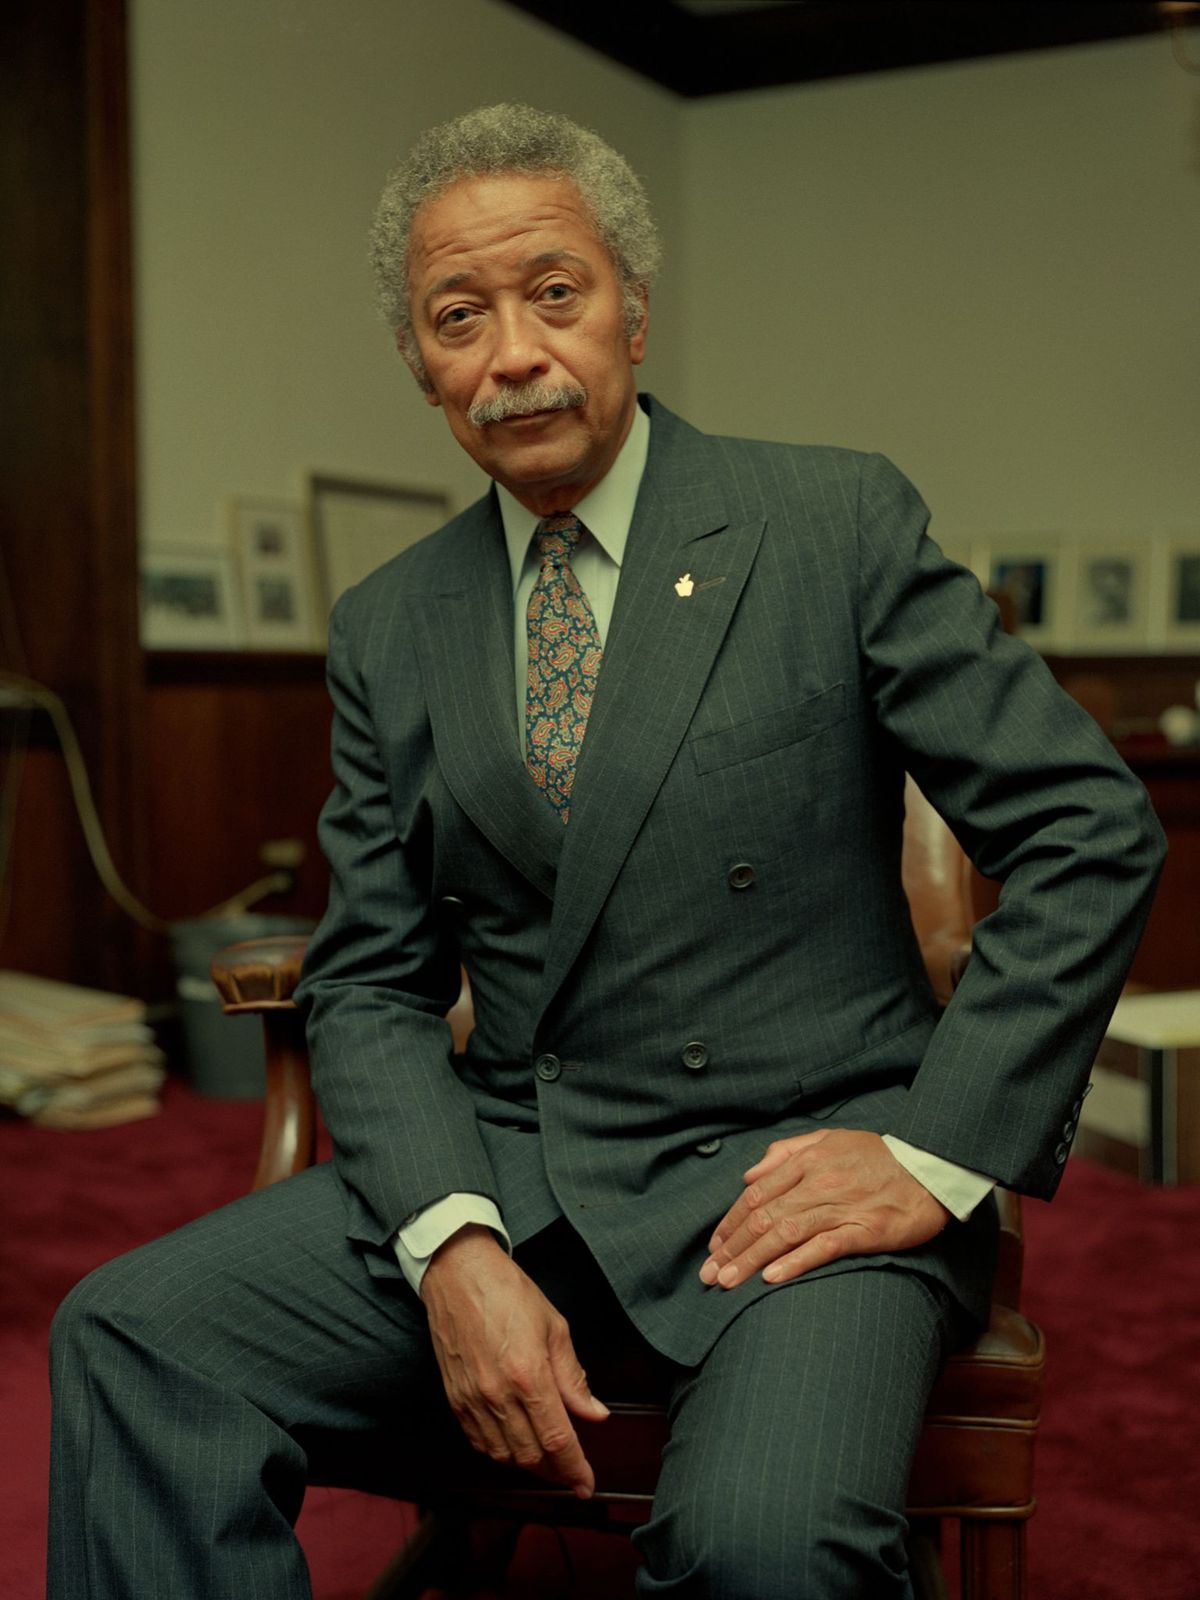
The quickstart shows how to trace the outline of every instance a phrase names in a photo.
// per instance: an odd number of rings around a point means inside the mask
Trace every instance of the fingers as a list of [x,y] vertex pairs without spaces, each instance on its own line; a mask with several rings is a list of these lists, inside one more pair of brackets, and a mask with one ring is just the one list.
[[825,1207],[805,1207],[797,1190],[787,1197],[791,1204],[774,1206],[765,1202],[746,1214],[744,1222],[733,1230],[711,1253],[701,1269],[701,1279],[708,1285],[732,1288],[776,1260],[829,1231],[831,1220]]
[[800,1276],[806,1272],[862,1249],[863,1235],[861,1227],[849,1223],[818,1233],[803,1245],[772,1260],[762,1268],[763,1279],[770,1283],[782,1283]]
[[604,1420],[608,1409],[590,1393],[585,1375],[575,1353],[566,1321],[507,1256],[477,1255],[477,1267],[466,1273],[453,1258],[445,1262],[425,1297],[435,1351],[450,1405],[471,1446],[499,1462],[512,1463],[562,1482],[586,1499],[594,1492],[594,1478],[567,1411],[592,1421]]
[[549,1359],[556,1386],[564,1404],[573,1413],[588,1420],[604,1420],[610,1414],[607,1406],[591,1393],[585,1373],[576,1356],[566,1323],[562,1322],[561,1328],[552,1333],[549,1343]]
[[553,1478],[573,1488],[580,1498],[590,1498],[595,1488],[594,1473],[586,1458],[557,1390],[542,1391],[527,1401],[529,1417],[538,1442],[540,1454],[536,1460],[520,1460],[519,1464]]
[[[451,1407],[471,1446],[499,1463],[514,1464],[564,1483],[586,1499],[594,1490],[594,1476],[572,1425],[548,1363],[537,1372],[521,1369],[505,1373],[495,1369],[469,1386],[446,1390]],[[589,1408],[587,1415],[599,1418],[599,1413]]]
[[848,1254],[866,1254],[908,1249],[924,1243],[944,1226],[949,1214],[894,1158],[878,1135],[856,1130],[824,1129],[817,1133],[775,1142],[760,1162],[746,1173],[747,1187],[716,1228],[699,1275],[704,1284],[731,1290],[760,1270],[767,1283],[783,1282]]
[[751,1182],[777,1169],[789,1156],[823,1140],[828,1130],[820,1129],[813,1132],[774,1141],[769,1145],[762,1158],[744,1174],[745,1181]]
[[802,1173],[802,1159],[827,1137],[827,1130],[821,1129],[811,1133],[774,1141],[769,1145],[762,1158],[743,1175],[747,1188],[718,1224],[709,1241],[709,1252],[715,1254],[728,1245],[733,1235],[743,1228],[754,1211],[761,1203],[793,1190]]
[[[840,1222],[819,1217],[813,1213],[800,1213],[795,1216],[785,1216],[773,1222],[761,1236],[739,1248],[733,1243],[729,1248],[730,1260],[716,1260],[717,1271],[714,1283],[724,1289],[731,1289],[753,1277],[759,1270],[767,1283],[782,1282],[848,1254],[865,1252],[870,1246],[869,1236],[860,1222],[850,1219]],[[782,1262],[788,1263],[784,1270],[776,1270]]]

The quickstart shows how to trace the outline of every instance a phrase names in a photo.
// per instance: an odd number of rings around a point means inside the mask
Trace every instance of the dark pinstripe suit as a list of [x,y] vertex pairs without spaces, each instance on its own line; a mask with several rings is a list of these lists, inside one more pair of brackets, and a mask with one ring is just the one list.
[[[322,822],[335,882],[328,916],[312,947],[305,987],[321,1102],[342,1144],[352,1235],[381,1252],[398,1220],[453,1188],[495,1197],[517,1240],[564,1211],[649,1339],[679,1361],[697,1360],[738,1307],[695,1282],[708,1232],[768,1139],[818,1117],[892,1133],[1016,1188],[1048,1197],[1061,1177],[1064,1135],[1135,942],[1153,881],[1158,836],[1141,787],[1030,650],[1002,634],[977,585],[922,538],[925,510],[908,484],[879,457],[706,438],[655,406],[648,461],[566,831],[530,784],[521,764],[511,688],[511,593],[496,507],[485,499],[346,597],[334,621],[330,656],[343,781]],[[978,931],[978,958],[940,1024],[908,921],[897,864],[905,766],[951,820],[983,871],[1011,879],[1005,906]],[[967,1227],[917,1256],[972,1306],[980,1303],[979,1241]],[[458,1077],[445,1071],[446,1027],[433,1015],[453,998],[460,950],[472,977],[478,1026]],[[702,1071],[682,1061],[691,1041],[706,1049]],[[547,1080],[530,1069],[543,1054],[562,1067]],[[687,570],[696,586],[686,599],[673,586]]]
[[[722,1370],[727,1418],[683,1376],[670,1494],[647,1539],[646,1593],[667,1592],[695,1558],[681,1505],[715,1507],[753,1457],[758,1484],[784,1477],[787,1500],[865,1454],[844,1497],[883,1507],[892,1568],[908,1450],[953,1306],[981,1308],[990,1271],[991,1207],[904,1257],[846,1258],[796,1287],[707,1291],[696,1278],[708,1235],[769,1139],[827,1122],[887,1132],[1030,1193],[1049,1196],[1059,1180],[1082,1086],[1150,902],[1161,837],[1140,787],[1029,650],[1004,636],[976,584],[923,537],[924,509],[909,485],[881,458],[703,437],[653,403],[651,444],[566,831],[525,776],[513,710],[511,585],[495,501],[489,496],[344,597],[330,627],[338,787],[322,819],[334,888],[304,978],[318,1093],[335,1141],[345,1216],[358,1303],[375,1293],[406,1341],[418,1340],[388,1240],[408,1214],[456,1189],[494,1197],[518,1245],[561,1216],[584,1241],[635,1327],[673,1362]],[[1008,881],[1001,908],[981,926],[967,979],[939,1022],[909,923],[898,872],[902,782],[908,767],[983,870]],[[467,1056],[451,1071],[443,1012],[455,995],[460,955],[471,973],[478,1022]],[[238,1226],[241,1239],[285,1236],[287,1189]],[[326,1174],[299,1182],[291,1216],[309,1207],[306,1239],[336,1183]],[[826,1417],[802,1466],[790,1417],[813,1416]],[[748,1581],[758,1600],[790,1591],[765,1567]],[[793,1579],[800,1559],[790,1535],[768,1543]],[[904,1593],[902,1577],[871,1567],[872,1594]],[[234,1229],[209,1220],[206,1249],[228,1252]],[[843,1593],[815,1567],[806,1594]],[[899,1362],[879,1406],[883,1351]],[[85,1288],[73,1321],[100,1319]],[[740,1465],[724,1458],[729,1435],[742,1439]],[[281,1404],[277,1421],[290,1437],[301,1427]],[[336,1428],[323,1410],[313,1436]]]

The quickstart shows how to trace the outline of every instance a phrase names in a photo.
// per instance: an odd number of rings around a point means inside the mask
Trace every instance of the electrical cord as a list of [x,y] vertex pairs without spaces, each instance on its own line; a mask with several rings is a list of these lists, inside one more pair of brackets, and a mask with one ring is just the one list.
[[[122,910],[145,929],[160,934],[169,933],[171,924],[144,905],[123,882],[111,857],[95,803],[84,756],[64,701],[52,690],[30,678],[0,668],[0,690],[15,691],[17,709],[40,708],[51,718],[64,760],[75,805],[92,863],[106,891]],[[269,894],[288,890],[294,881],[288,872],[274,872],[258,879],[221,903],[198,915],[205,918],[238,915]],[[11,827],[8,804],[0,821]]]

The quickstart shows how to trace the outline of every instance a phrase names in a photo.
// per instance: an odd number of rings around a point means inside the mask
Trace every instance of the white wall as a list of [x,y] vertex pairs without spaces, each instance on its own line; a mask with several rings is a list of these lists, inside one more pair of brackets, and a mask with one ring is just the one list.
[[[448,489],[457,508],[478,496],[485,482],[420,395],[374,313],[366,255],[366,231],[387,170],[423,128],[479,104],[514,98],[570,113],[624,150],[655,195],[669,241],[680,232],[682,106],[671,96],[492,0],[131,0],[131,42],[141,526],[144,542],[215,545],[228,538],[224,506],[231,495],[298,498],[309,470]],[[661,334],[646,369],[658,390],[676,393],[677,306],[657,318]]]
[[884,449],[919,483],[949,544],[990,531],[1200,535],[1200,125],[1197,88],[1159,37],[690,102],[680,101],[492,0],[131,0],[143,536],[154,541],[219,542],[228,495],[296,496],[309,469],[449,488],[457,506],[476,495],[482,481],[412,384],[371,309],[364,234],[385,170],[421,127],[479,103],[510,97],[568,111],[612,139],[644,174],[665,226],[668,264],[654,303],[646,383],[703,427]]
[[687,107],[684,149],[689,198],[681,258],[689,337],[683,350],[683,392],[693,420],[710,429],[882,449],[914,478],[951,541],[998,530],[1091,533],[1200,532],[1200,86],[1178,68],[1165,36],[872,76],[701,102]]

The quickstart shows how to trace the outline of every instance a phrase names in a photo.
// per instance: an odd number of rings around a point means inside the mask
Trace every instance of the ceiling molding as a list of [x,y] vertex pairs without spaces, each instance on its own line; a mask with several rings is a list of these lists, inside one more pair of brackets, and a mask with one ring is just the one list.
[[686,99],[825,79],[1137,36],[1165,30],[1172,15],[1178,26],[1200,23],[1200,7],[1167,7],[1154,0],[1056,0],[1052,4],[997,0],[784,0],[739,4],[734,0],[604,0],[565,6],[561,0],[507,0],[508,4]]

